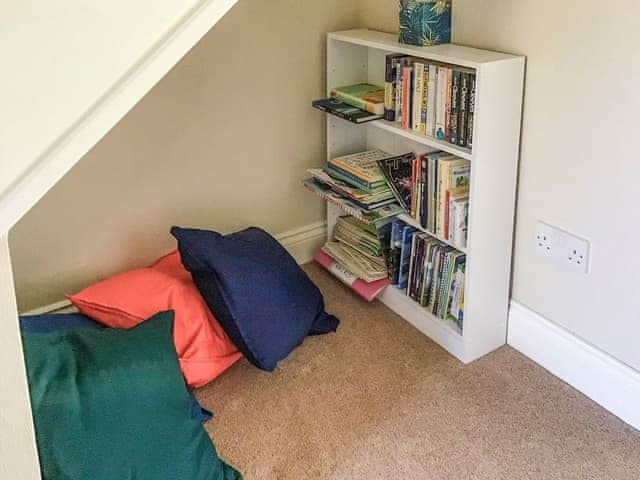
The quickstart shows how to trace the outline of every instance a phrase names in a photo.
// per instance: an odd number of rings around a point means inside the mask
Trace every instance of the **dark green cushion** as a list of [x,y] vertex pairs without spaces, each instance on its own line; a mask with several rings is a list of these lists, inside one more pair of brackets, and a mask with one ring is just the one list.
[[219,459],[213,444],[200,422],[191,418],[189,402],[173,342],[173,312],[163,312],[130,330],[78,330],[48,333],[22,333],[35,427],[43,479],[52,480],[224,480],[241,479],[240,474]]

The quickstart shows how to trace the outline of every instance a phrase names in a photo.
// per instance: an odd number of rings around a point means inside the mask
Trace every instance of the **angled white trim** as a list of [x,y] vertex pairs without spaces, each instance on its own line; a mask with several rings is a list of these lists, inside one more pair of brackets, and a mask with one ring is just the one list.
[[584,394],[636,429],[640,429],[640,373],[584,341],[521,304],[512,300],[509,317],[508,344],[536,362],[553,374]]
[[156,42],[154,46],[115,84],[80,118],[72,125],[36,159],[13,159],[13,161],[27,162],[33,165],[4,192],[0,194],[0,234],[7,232],[52,187],[148,92],[235,4],[238,0],[202,0],[182,18],[177,19],[172,29]]

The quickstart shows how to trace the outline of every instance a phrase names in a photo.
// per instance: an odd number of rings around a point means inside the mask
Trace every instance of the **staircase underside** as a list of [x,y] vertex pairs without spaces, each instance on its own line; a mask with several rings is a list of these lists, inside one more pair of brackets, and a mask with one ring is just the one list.
[[232,7],[238,0],[112,0],[105,2],[90,0],[41,1],[23,0],[4,4],[0,18],[0,58],[3,64],[0,79],[0,236],[6,232],[164,76]]

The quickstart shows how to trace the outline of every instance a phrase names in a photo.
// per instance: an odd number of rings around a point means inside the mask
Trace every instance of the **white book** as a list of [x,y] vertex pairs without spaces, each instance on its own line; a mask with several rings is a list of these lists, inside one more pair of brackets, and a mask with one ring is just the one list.
[[429,66],[428,84],[427,93],[428,99],[427,106],[426,129],[426,135],[435,136],[436,111],[437,83],[437,65],[431,63]]
[[446,103],[448,79],[448,67],[438,66],[437,69],[436,103],[435,137],[440,140],[446,140]]
[[411,126],[412,130],[417,133],[421,133],[421,120],[422,106],[424,87],[424,64],[416,61],[413,66],[414,77],[413,94],[413,102]]

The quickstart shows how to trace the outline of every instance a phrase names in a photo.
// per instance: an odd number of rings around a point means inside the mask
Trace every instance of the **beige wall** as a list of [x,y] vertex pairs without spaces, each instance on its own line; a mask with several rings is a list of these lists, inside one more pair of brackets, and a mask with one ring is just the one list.
[[[636,153],[638,114],[640,110],[640,28],[640,1],[624,0],[612,3],[599,0],[566,0],[561,2],[548,0],[454,0],[454,42],[528,56],[514,269],[513,294],[515,299],[640,371],[640,257],[635,250],[640,234],[637,180],[640,176],[640,162]],[[592,269],[588,277],[565,271],[538,255],[533,248],[534,227],[538,218],[590,239],[592,243]],[[389,30],[396,28],[396,0],[365,0],[369,14],[364,17],[367,27]]]
[[72,292],[99,278],[136,266],[143,265],[175,245],[168,232],[172,224],[204,227],[227,231],[257,224],[276,234],[323,219],[322,203],[307,194],[299,183],[307,168],[324,162],[324,116],[310,108],[311,100],[322,95],[325,88],[325,35],[328,31],[351,28],[357,25],[357,3],[340,0],[306,1],[278,0],[241,0],[213,30],[12,230],[10,238],[19,305],[22,311],[60,300],[65,292]]
[[[24,309],[45,304],[98,278],[146,262],[174,245],[166,230],[173,223],[215,228],[226,231],[257,223],[276,233],[322,219],[322,207],[298,186],[305,168],[323,162],[323,118],[307,106],[311,99],[322,94],[324,86],[324,35],[327,31],[361,25],[388,31],[397,31],[397,0],[324,1],[243,0],[95,149],[20,222],[10,236],[20,307]],[[528,55],[528,60],[513,290],[514,298],[633,367],[640,370],[640,296],[638,292],[640,257],[634,251],[640,232],[640,211],[637,207],[635,178],[640,177],[640,165],[633,151],[640,100],[636,84],[640,79],[640,34],[636,24],[640,14],[640,2],[623,0],[612,6],[598,0],[565,1],[537,0],[454,0],[454,40],[458,43]],[[531,239],[538,218],[592,240],[592,270],[588,277],[566,272],[535,254]]]

